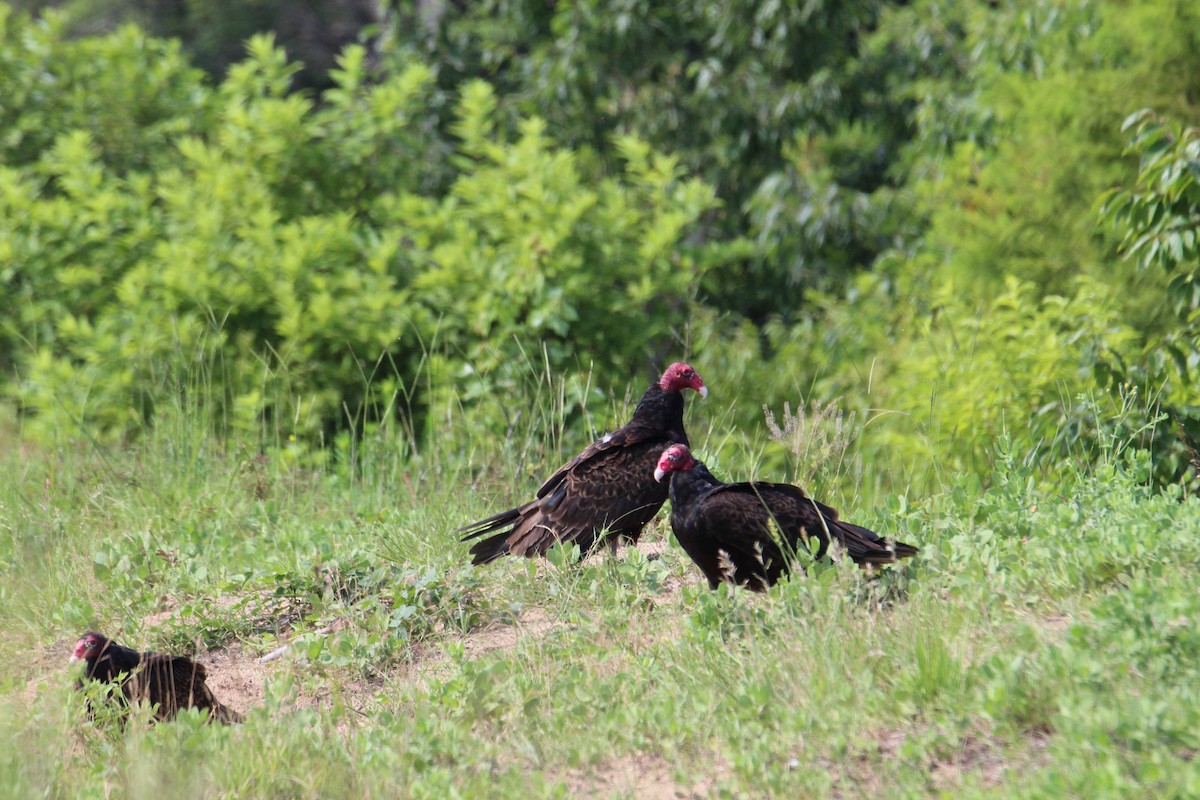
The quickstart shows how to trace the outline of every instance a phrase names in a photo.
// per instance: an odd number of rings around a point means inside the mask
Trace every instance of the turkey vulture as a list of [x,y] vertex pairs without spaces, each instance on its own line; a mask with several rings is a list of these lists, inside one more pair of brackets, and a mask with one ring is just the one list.
[[916,554],[918,548],[897,541],[891,545],[872,531],[840,520],[835,510],[806,496],[802,490],[790,484],[760,482],[724,483],[714,477],[702,462],[694,458],[686,445],[676,444],[664,450],[653,475],[658,482],[670,473],[671,525],[680,544],[705,575],[714,590],[722,579],[762,592],[790,570],[790,562],[796,550],[807,549],[809,536],[819,541],[818,558],[825,554],[831,534],[857,564],[877,566]]
[[241,715],[219,702],[205,684],[206,674],[204,667],[188,658],[154,653],[142,653],[112,642],[100,633],[90,632],[84,634],[75,647],[69,663],[86,661],[84,679],[118,684],[126,702],[146,702],[154,706],[156,720],[168,720],[183,708],[209,709],[210,717],[224,723],[242,722]]
[[705,398],[708,390],[694,368],[678,361],[667,368],[659,381],[651,385],[640,399],[630,421],[623,427],[601,438],[555,472],[540,488],[533,500],[457,530],[463,542],[493,533],[470,548],[474,564],[487,564],[507,554],[531,557],[543,554],[558,542],[576,542],[585,556],[594,549],[601,538],[614,547],[620,537],[635,543],[644,527],[662,506],[668,495],[667,487],[652,479],[653,469],[664,447],[675,442],[688,442],[683,422],[683,389],[692,388]]

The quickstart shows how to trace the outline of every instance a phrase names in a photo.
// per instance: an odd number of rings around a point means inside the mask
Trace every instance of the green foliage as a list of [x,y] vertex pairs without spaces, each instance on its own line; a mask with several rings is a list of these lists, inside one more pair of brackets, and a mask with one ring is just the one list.
[[1200,250],[1200,133],[1160,119],[1148,110],[1141,110],[1127,118],[1121,129],[1133,133],[1128,150],[1139,156],[1138,191],[1115,191],[1105,204],[1102,215],[1122,234],[1121,249],[1128,257],[1135,257],[1142,268],[1158,266],[1168,273],[1175,273],[1168,288],[1171,307],[1183,317],[1200,307],[1200,279],[1196,273]]
[[[345,453],[368,431],[399,422],[417,448],[434,429],[430,414],[506,438],[536,421],[497,398],[534,394],[556,375],[562,404],[550,439],[589,434],[588,395],[623,390],[679,354],[744,394],[720,416],[726,432],[713,449],[760,448],[769,468],[785,463],[761,431],[760,407],[839,397],[866,425],[861,447],[881,491],[910,472],[986,468],[998,432],[1025,429],[1046,471],[1061,471],[1059,458],[1094,459],[1097,425],[1081,395],[1117,406],[1135,388],[1146,413],[1128,426],[1155,455],[1158,481],[1184,476],[1200,429],[1191,377],[1198,356],[1189,326],[1159,313],[1163,293],[1191,309],[1186,230],[1162,240],[1174,271],[1140,271],[1114,257],[1113,244],[1095,224],[1096,199],[1131,177],[1118,123],[1133,108],[1156,107],[1136,147],[1146,164],[1139,188],[1109,210],[1132,222],[1169,205],[1155,224],[1187,223],[1189,135],[1155,120],[1190,117],[1195,4],[1134,3],[1123,9],[1053,0],[985,5],[922,3],[643,5],[602,2],[561,8],[507,1],[394,14],[394,36],[381,53],[357,44],[345,49],[320,96],[293,92],[298,64],[262,34],[216,88],[186,66],[177,49],[126,27],[104,37],[67,40],[62,16],[35,22],[5,11],[0,65],[7,139],[0,147],[0,284],[16,301],[0,312],[0,363],[26,418],[25,433],[47,439],[136,435],[156,415],[181,407],[239,435],[269,428],[301,458],[310,444],[351,432]],[[1144,256],[1158,239],[1134,225],[1116,233]],[[186,12],[209,20],[223,6],[196,2]],[[47,78],[68,92],[39,91]]]
[[[825,292],[807,292],[811,312],[797,324],[773,320],[759,327],[725,325],[697,337],[697,361],[714,364],[739,385],[754,385],[757,399],[777,408],[784,400],[842,398],[845,406],[862,414],[861,454],[876,469],[919,469],[934,488],[960,468],[988,472],[993,438],[1005,430],[1021,435],[1046,473],[1069,474],[1063,459],[1094,460],[1108,420],[1123,419],[1122,432],[1154,455],[1156,481],[1183,480],[1195,449],[1186,435],[1195,428],[1194,390],[1179,368],[1191,370],[1196,350],[1191,338],[1161,311],[1168,277],[1138,270],[1114,256],[1112,243],[1096,225],[1096,201],[1130,176],[1118,125],[1131,108],[1153,101],[1169,108],[1187,108],[1195,74],[1180,72],[1169,53],[1188,60],[1197,12],[1193,4],[1138,3],[1120,12],[1101,6],[1049,2],[959,9],[934,23],[898,10],[886,14],[866,49],[871,58],[886,59],[895,48],[943,45],[958,66],[915,77],[904,86],[915,105],[916,132],[902,154],[908,180],[890,197],[916,206],[916,217],[875,218],[870,227],[891,237],[891,247],[867,273]],[[1090,405],[1121,409],[1133,391],[1138,397],[1127,414],[1095,414]],[[731,355],[752,348],[764,356],[759,365]],[[735,415],[748,427],[753,417],[744,407]],[[806,154],[810,170],[820,169],[820,160]],[[857,208],[881,210],[875,201]]]
[[298,89],[328,89],[333,83],[329,74],[336,68],[336,58],[346,46],[376,40],[385,10],[373,0],[312,0],[301,4],[280,0],[8,0],[13,7],[41,15],[58,14],[57,24],[71,37],[103,35],[126,25],[135,24],[156,37],[176,41],[189,60],[217,81],[223,78],[231,67],[245,56],[245,41],[255,36],[272,32],[297,68],[290,82]]
[[[1092,415],[1076,398],[1094,384],[1093,366],[1114,350],[1119,350],[1129,339],[1108,302],[1083,292],[1071,298],[1049,296],[1038,300],[1034,287],[1011,278],[997,297],[976,307],[965,304],[951,286],[933,295],[934,309],[928,320],[913,321],[919,328],[910,353],[897,372],[877,371],[884,407],[906,416],[905,425],[896,417],[885,418],[877,447],[899,447],[905,452],[919,452],[923,446],[929,459],[937,458],[948,472],[982,470],[990,444],[1009,429],[1019,433],[1023,441],[1044,445],[1050,452],[1048,462],[1056,465],[1064,458],[1081,457],[1092,432],[1086,429]],[[944,462],[945,449],[969,460]],[[895,438],[894,428],[903,428],[912,439]]]
[[[713,450],[761,449],[765,465],[815,474],[765,441],[760,407],[838,397],[866,426],[857,455],[876,465],[868,492],[889,490],[919,465],[922,480],[991,464],[991,439],[1004,430],[1026,431],[1044,469],[1096,457],[1094,414],[1077,398],[1109,395],[1115,407],[1134,386],[1147,413],[1129,426],[1155,455],[1159,481],[1185,474],[1195,425],[1192,336],[1158,312],[1162,296],[1190,273],[1140,272],[1117,260],[1095,222],[1095,198],[1130,175],[1116,122],[1138,106],[1186,109],[1193,79],[1176,65],[1190,57],[1192,4],[1133,3],[1120,18],[1105,6],[1056,2],[967,6],[926,1],[910,5],[576,6],[552,9],[516,1],[457,7],[402,24],[381,63],[364,46],[347,47],[319,97],[292,92],[297,67],[268,36],[255,36],[219,87],[209,87],[172,48],[127,27],[105,37],[65,40],[62,19],[5,15],[0,79],[21,102],[4,108],[11,137],[0,166],[0,283],[16,301],[0,311],[0,361],[25,418],[24,433],[48,440],[136,436],[156,414],[199,413],[220,430],[257,436],[315,462],[332,456],[307,449],[350,432],[338,453],[354,454],[369,432],[399,423],[416,449],[438,428],[432,416],[457,420],[462,433],[511,436],[541,424],[554,448],[592,433],[587,401],[632,386],[679,354],[695,359],[717,388],[738,387]],[[518,401],[553,383],[560,395],[555,419],[534,419]],[[64,94],[37,93],[42,74],[73,88]],[[1183,149],[1160,168],[1186,177]],[[687,47],[661,47],[666,31]]]
[[1105,196],[1100,215],[1121,237],[1120,250],[1143,270],[1158,266],[1169,280],[1162,293],[1175,313],[1175,325],[1163,324],[1160,332],[1144,341],[1142,352],[1118,365],[1117,377],[1158,393],[1171,427],[1163,430],[1161,448],[1175,463],[1175,475],[1194,462],[1200,446],[1200,404],[1194,374],[1199,361],[1197,321],[1200,317],[1200,278],[1197,273],[1197,236],[1200,231],[1200,196],[1196,179],[1200,174],[1200,143],[1195,132],[1159,118],[1147,109],[1127,117],[1122,129],[1132,132],[1129,150],[1140,158],[1136,190],[1113,190]]
[[208,93],[201,88],[201,73],[187,64],[176,43],[152,38],[133,26],[126,26],[106,36],[73,40],[65,38],[63,17],[51,12],[36,22],[0,3],[0,95],[6,99],[0,110],[0,160],[6,166],[27,166],[37,161],[59,137],[74,131],[85,132],[97,145],[105,165],[119,172],[161,165],[169,159],[168,148],[171,139],[193,128],[205,126],[209,110]]
[[916,40],[866,53],[862,44],[891,5],[873,0],[839,3],[688,2],[652,4],[605,0],[552,8],[525,0],[497,0],[489,3],[442,6],[432,20],[400,16],[394,25],[399,58],[426,52],[439,66],[439,80],[448,89],[480,74],[492,81],[509,116],[533,114],[545,118],[560,140],[609,168],[624,160],[618,134],[636,133],[655,148],[676,153],[683,168],[714,186],[723,206],[706,216],[706,237],[728,241],[744,238],[754,243],[739,274],[715,273],[704,284],[704,296],[712,305],[759,319],[775,313],[793,317],[805,289],[864,266],[888,243],[889,231],[875,229],[884,218],[905,216],[885,191],[880,199],[872,194],[890,181],[889,171],[911,131],[908,99],[879,89],[888,75],[939,74],[956,68],[949,52],[931,60]]
[[[6,234],[0,269],[14,303],[0,319],[0,335],[15,351],[22,380],[17,398],[36,417],[27,430],[49,438],[76,430],[103,437],[133,434],[174,396],[200,396],[194,406],[224,430],[252,431],[256,419],[273,419],[282,434],[305,436],[421,412],[426,402],[413,378],[438,341],[453,341],[453,360],[504,386],[525,370],[522,348],[539,339],[551,369],[577,366],[577,347],[593,353],[606,374],[642,357],[657,363],[701,274],[717,262],[701,248],[682,245],[690,228],[714,204],[713,191],[631,136],[620,140],[624,171],[597,183],[587,182],[572,154],[555,146],[533,118],[514,141],[497,132],[490,90],[484,83],[465,88],[456,131],[461,140],[454,179],[426,122],[432,73],[419,63],[381,82],[367,82],[362,48],[348,49],[322,106],[287,91],[293,68],[266,37],[249,42],[251,59],[234,67],[216,94],[192,84],[212,115],[175,120],[181,133],[160,144],[142,143],[157,169],[146,173],[106,158],[106,142],[85,129],[64,133],[29,169],[13,163],[1,174]],[[450,181],[442,198],[425,194]]]
[[[921,288],[931,305],[913,306],[909,287],[870,275],[859,278],[847,299],[822,298],[823,314],[812,326],[767,325],[772,358],[760,364],[722,362],[720,342],[699,340],[697,362],[712,362],[738,385],[753,385],[763,398],[838,398],[838,405],[856,416],[852,455],[836,451],[819,455],[797,440],[791,457],[778,462],[779,454],[769,448],[763,455],[775,470],[789,466],[803,484],[857,485],[864,476],[877,483],[867,490],[889,491],[884,470],[895,470],[913,482],[908,490],[940,486],[958,472],[966,471],[986,478],[994,462],[993,442],[1006,432],[1019,438],[1044,475],[1067,476],[1072,464],[1093,463],[1109,433],[1104,427],[1120,419],[1125,437],[1156,448],[1155,426],[1141,427],[1158,417],[1157,399],[1126,387],[1124,398],[1117,384],[1112,398],[1096,388],[1113,386],[1124,355],[1138,339],[1121,321],[1116,304],[1103,286],[1081,282],[1072,297],[1038,297],[1037,286],[1011,278],[992,298],[976,300],[953,283],[936,290]],[[781,364],[803,364],[814,378],[802,384],[804,373],[777,367]],[[1164,463],[1159,477],[1177,473],[1179,462]]]
[[[664,342],[677,328],[677,316],[687,305],[693,284],[709,265],[678,245],[687,229],[715,203],[711,188],[683,177],[675,160],[657,155],[632,136],[618,142],[624,161],[624,177],[587,184],[572,154],[553,147],[540,120],[526,121],[514,143],[498,142],[493,131],[494,97],[485,83],[466,87],[456,131],[463,142],[462,153],[475,161],[472,170],[459,178],[441,204],[411,197],[399,198],[392,210],[396,222],[407,221],[414,248],[427,255],[428,263],[414,281],[413,292],[430,312],[454,308],[442,318],[441,335],[462,344],[464,361],[486,375],[511,360],[512,349],[504,343],[532,336],[541,341],[550,365],[570,365],[576,351],[591,353],[605,373],[628,361],[642,343]],[[511,367],[498,375],[511,380]]]

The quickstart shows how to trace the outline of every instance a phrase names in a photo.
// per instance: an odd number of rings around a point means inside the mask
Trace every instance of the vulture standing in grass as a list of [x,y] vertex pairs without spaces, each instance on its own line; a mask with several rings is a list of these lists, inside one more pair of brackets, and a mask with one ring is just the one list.
[[660,379],[646,390],[627,425],[597,440],[546,480],[533,500],[457,530],[465,541],[485,536],[470,549],[474,564],[487,564],[507,554],[530,557],[544,555],[549,548],[561,542],[577,544],[586,555],[602,540],[614,547],[621,538],[635,543],[645,525],[651,520],[667,499],[668,488],[653,479],[653,470],[663,449],[672,443],[688,441],[683,422],[683,390],[691,388],[706,398],[708,390],[694,368],[678,361],[667,368]]
[[835,510],[806,496],[802,490],[790,484],[755,482],[726,484],[715,478],[702,462],[694,459],[687,445],[674,444],[663,452],[653,475],[658,482],[670,474],[671,524],[677,540],[715,588],[723,579],[762,592],[790,571],[790,563],[797,551],[808,552],[810,537],[819,541],[818,558],[826,553],[831,536],[859,565],[881,565],[914,555],[918,548],[899,542],[890,544],[872,531],[840,520]]
[[155,706],[155,717],[159,720],[169,720],[182,708],[209,709],[209,719],[227,723],[241,722],[241,715],[219,702],[205,684],[206,674],[204,667],[188,658],[154,653],[142,653],[112,642],[100,633],[88,632],[77,642],[70,660],[72,664],[80,660],[86,661],[84,679],[119,685],[126,702],[144,702]]

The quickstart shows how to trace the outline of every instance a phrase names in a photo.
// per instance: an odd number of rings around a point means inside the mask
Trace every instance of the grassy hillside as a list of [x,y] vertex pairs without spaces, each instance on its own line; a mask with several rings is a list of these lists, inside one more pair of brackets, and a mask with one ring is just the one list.
[[[0,708],[0,782],[16,797],[525,797],[1188,796],[1200,791],[1197,596],[1194,587],[1200,506],[1192,499],[1144,489],[1148,465],[1111,442],[1097,470],[1059,493],[1040,490],[1010,443],[998,442],[991,482],[948,477],[946,491],[929,497],[859,498],[824,481],[846,516],[921,546],[919,557],[872,577],[845,563],[827,563],[764,596],[707,589],[660,519],[638,547],[573,566],[570,557],[472,568],[449,530],[531,490],[560,453],[528,437],[460,458],[428,451],[412,458],[400,437],[379,436],[362,455],[361,470],[298,466],[216,441],[182,421],[157,427],[134,450],[99,450],[84,442],[50,453],[19,446],[9,429],[0,466]],[[137,718],[123,731],[102,714],[90,722],[65,664],[78,633],[93,626],[130,645],[199,655],[219,696],[249,717],[242,727],[209,727],[194,715],[154,727]],[[719,438],[713,400],[687,411],[701,453]],[[719,465],[730,476],[755,472],[754,452]],[[624,411],[596,411],[598,427]]]
[[[1200,464],[1200,194],[1198,0],[781,3],[717,2],[636,3],[439,3],[439,19],[411,20],[393,3],[378,48],[346,47],[323,92],[294,91],[295,57],[262,34],[218,82],[197,70],[179,44],[126,25],[99,36],[71,36],[68,16],[18,14],[0,0],[0,795],[23,797],[1170,797],[1200,797],[1196,466]],[[707,588],[659,518],[638,547],[576,563],[574,552],[474,569],[452,530],[525,498],[554,467],[627,415],[646,382],[675,357],[692,360],[713,392],[686,412],[694,449],[722,476],[795,480],[857,522],[922,548],[916,559],[872,575],[830,560],[764,596]],[[215,693],[248,719],[234,729],[89,715],[65,663],[77,636],[91,628],[135,647],[195,655],[209,668]]]

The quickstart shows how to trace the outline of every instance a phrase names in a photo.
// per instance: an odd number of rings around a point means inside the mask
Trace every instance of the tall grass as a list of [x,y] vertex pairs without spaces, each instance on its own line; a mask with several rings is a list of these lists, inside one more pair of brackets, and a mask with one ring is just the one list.
[[[1154,494],[1145,487],[1146,457],[1113,440],[1095,476],[1078,471],[1070,494],[1040,487],[1020,441],[997,444],[994,475],[956,477],[939,493],[861,502],[857,516],[923,548],[911,563],[869,574],[844,563],[818,566],[760,597],[725,587],[712,593],[660,522],[644,536],[644,547],[577,563],[570,552],[473,568],[450,530],[534,489],[541,477],[596,434],[625,419],[642,386],[613,402],[596,394],[590,375],[556,376],[532,359],[524,385],[490,397],[509,408],[504,437],[477,431],[461,380],[446,381],[431,355],[421,394],[441,398],[427,437],[402,422],[363,428],[355,441],[296,442],[274,418],[213,431],[212,364],[187,375],[133,442],[109,450],[86,441],[51,451],[9,449],[0,461],[0,782],[12,796],[135,797],[651,796],[665,790],[689,796],[1186,795],[1196,786],[1197,646],[1186,622],[1200,612],[1191,580],[1200,558],[1193,541],[1200,508],[1180,492]],[[132,646],[207,654],[213,676],[248,669],[262,685],[242,727],[207,726],[193,713],[167,725],[90,721],[64,667],[69,644],[86,628],[97,628]],[[697,450],[715,454],[730,477],[787,478],[850,494],[859,481],[848,423],[825,405],[786,412],[771,443],[769,423],[744,437],[724,429],[721,405],[688,399],[687,422]],[[262,666],[255,659],[286,644],[284,657]],[[787,446],[784,475],[771,448]]]

